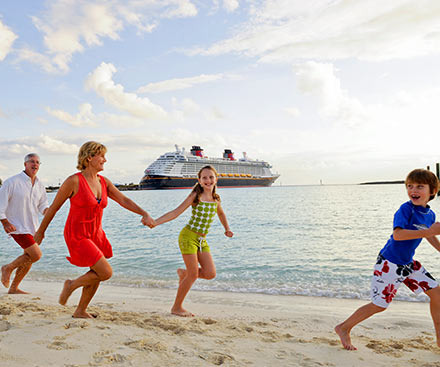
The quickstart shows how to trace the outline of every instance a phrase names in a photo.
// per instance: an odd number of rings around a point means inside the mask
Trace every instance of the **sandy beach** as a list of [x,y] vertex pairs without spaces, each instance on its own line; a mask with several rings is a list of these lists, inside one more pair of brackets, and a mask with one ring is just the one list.
[[33,292],[28,295],[7,295],[4,289],[0,295],[0,367],[61,366],[69,367],[96,366],[349,366],[412,366],[429,367],[440,366],[440,351],[435,345],[433,326],[429,314],[429,305],[425,303],[394,302],[389,310],[365,322],[353,330],[353,342],[359,351],[345,351],[333,331],[334,326],[365,301],[340,299],[192,291],[186,303],[187,308],[197,314],[195,318],[181,318],[168,314],[174,297],[175,290],[126,288],[102,285],[90,308],[97,318],[85,320],[73,319],[71,315],[80,293],[74,293],[65,308],[56,303],[62,283],[49,283],[24,280],[23,289]]

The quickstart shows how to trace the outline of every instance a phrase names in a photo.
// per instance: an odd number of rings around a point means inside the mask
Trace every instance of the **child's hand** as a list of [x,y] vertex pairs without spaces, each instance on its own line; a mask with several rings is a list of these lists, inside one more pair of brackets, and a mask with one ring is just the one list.
[[440,235],[440,222],[435,222],[430,228],[430,230],[434,236],[436,235]]
[[152,229],[153,228],[157,225],[156,224],[154,220],[150,215],[147,214],[142,217],[141,222],[143,225],[147,226]]
[[228,230],[226,231],[225,232],[225,236],[229,237],[233,237],[233,232],[229,230]]

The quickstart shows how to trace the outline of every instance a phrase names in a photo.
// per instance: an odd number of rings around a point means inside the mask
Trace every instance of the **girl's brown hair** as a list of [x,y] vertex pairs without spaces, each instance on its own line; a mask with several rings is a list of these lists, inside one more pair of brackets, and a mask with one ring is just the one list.
[[[192,192],[193,192],[197,193],[193,201],[192,206],[195,207],[200,203],[200,197],[203,192],[203,188],[198,181],[194,186],[192,190]],[[209,165],[208,165],[201,168],[198,173],[198,178],[200,179],[202,171],[206,169],[207,169],[211,170],[215,175],[217,179],[218,178],[218,174],[215,168]],[[220,201],[220,197],[216,192],[217,185],[215,185],[213,189],[212,195],[215,201]]]
[[91,141],[84,143],[81,147],[78,154],[78,162],[77,169],[82,171],[86,169],[89,163],[88,160],[89,157],[93,157],[100,154],[104,154],[107,152],[107,148],[102,144],[94,141]]

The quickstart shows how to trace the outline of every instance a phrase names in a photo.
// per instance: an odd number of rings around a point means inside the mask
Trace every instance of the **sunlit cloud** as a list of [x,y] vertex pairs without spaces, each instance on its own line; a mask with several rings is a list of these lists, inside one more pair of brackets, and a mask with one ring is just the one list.
[[56,109],[52,109],[49,107],[46,108],[46,111],[51,115],[62,121],[63,121],[73,126],[80,127],[97,127],[98,125],[96,122],[96,117],[93,113],[91,104],[86,103],[79,106],[79,113],[74,116],[62,110]]
[[101,63],[93,72],[89,74],[85,83],[86,88],[94,91],[105,100],[106,103],[122,111],[127,112],[135,117],[149,119],[163,119],[167,117],[167,114],[163,108],[153,103],[147,98],[140,98],[134,93],[128,93],[124,91],[124,87],[120,84],[116,84],[112,79],[113,75],[117,70],[114,65],[106,63]]
[[14,139],[0,139],[0,153],[2,157],[11,158],[23,157],[30,152],[36,152],[41,155],[54,153],[59,154],[73,154],[78,152],[79,147],[75,144],[69,144],[58,138],[55,138],[45,134],[41,134],[39,137],[31,136],[27,136]]
[[148,84],[139,88],[136,93],[160,93],[191,88],[197,85],[211,82],[219,80],[225,77],[223,74],[212,74],[208,75],[203,74],[194,77],[180,78],[176,78],[172,79]]
[[319,0],[311,2],[299,0],[267,0],[262,7],[254,7],[249,20],[236,29],[234,36],[216,43],[209,47],[193,50],[193,54],[216,55],[228,53],[236,53],[256,58],[264,62],[290,62],[300,59],[320,59],[331,60],[353,58],[376,61],[419,56],[439,53],[440,31],[438,20],[440,16],[440,2],[433,0],[412,1],[408,0],[383,2],[379,0],[364,1],[360,0],[346,1],[335,1]]
[[0,61],[4,60],[8,54],[12,51],[12,46],[14,42],[18,37],[10,28],[3,23],[1,19],[0,20]]
[[319,102],[320,113],[325,118],[332,119],[341,124],[352,126],[360,123],[365,120],[365,111],[362,105],[357,99],[350,97],[346,91],[342,89],[339,79],[336,77],[333,65],[328,63],[319,63],[311,61],[293,67],[297,77],[297,85],[299,90],[303,93],[317,98]]
[[[190,17],[197,15],[197,7],[189,0],[149,0],[109,1],[105,2],[97,0],[90,1],[82,0],[57,0],[49,3],[45,12],[37,16],[32,16],[32,20],[35,26],[44,36],[44,44],[46,48],[45,52],[33,50],[28,47],[22,50],[18,50],[19,56],[18,61],[28,61],[38,64],[47,72],[52,73],[69,71],[73,55],[84,52],[87,48],[102,46],[105,40],[119,40],[121,32],[127,27],[135,27],[139,34],[152,32],[157,26],[161,19],[166,19]],[[31,54],[38,56],[37,60],[32,59]],[[13,34],[7,33],[10,40]]]

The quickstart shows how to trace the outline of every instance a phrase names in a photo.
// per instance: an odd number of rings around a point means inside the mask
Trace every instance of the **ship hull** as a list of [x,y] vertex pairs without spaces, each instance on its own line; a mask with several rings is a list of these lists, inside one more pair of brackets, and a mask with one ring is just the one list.
[[[163,176],[149,176],[141,181],[139,185],[141,189],[177,189],[192,188],[197,182],[197,178],[187,178]],[[217,187],[266,187],[271,185],[277,178],[277,176],[273,177],[256,178],[238,177],[219,177],[217,183]]]

